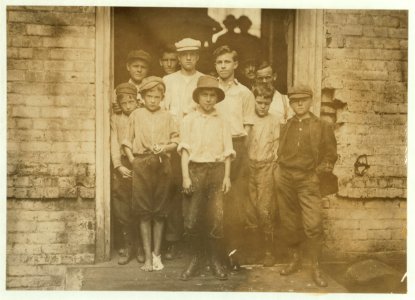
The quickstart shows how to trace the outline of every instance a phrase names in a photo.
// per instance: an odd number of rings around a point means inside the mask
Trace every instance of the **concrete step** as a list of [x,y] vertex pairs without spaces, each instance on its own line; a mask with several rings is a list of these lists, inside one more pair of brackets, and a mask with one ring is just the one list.
[[308,267],[304,267],[300,272],[287,276],[280,276],[279,272],[283,265],[278,264],[273,267],[265,268],[259,265],[244,266],[239,272],[230,272],[228,281],[220,281],[213,277],[209,271],[205,270],[201,275],[186,282],[177,279],[187,263],[187,259],[183,258],[170,261],[164,261],[165,268],[161,271],[145,272],[139,269],[141,265],[135,260],[124,266],[119,266],[116,259],[103,263],[90,266],[72,267],[68,268],[66,286],[68,290],[145,291],[241,291],[264,292],[293,292],[316,293],[347,293],[346,289],[326,274],[329,286],[326,288],[320,288],[315,285],[310,277]]

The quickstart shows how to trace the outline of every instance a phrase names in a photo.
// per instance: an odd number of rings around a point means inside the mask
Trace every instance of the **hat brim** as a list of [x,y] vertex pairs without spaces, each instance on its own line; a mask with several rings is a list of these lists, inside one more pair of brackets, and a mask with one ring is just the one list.
[[199,103],[198,96],[199,92],[204,89],[213,89],[217,92],[218,98],[217,102],[215,103],[218,103],[224,100],[225,96],[225,95],[222,89],[215,87],[197,87],[193,92],[193,101],[197,103]]
[[190,46],[186,47],[180,48],[176,50],[177,52],[192,51],[199,51],[200,49],[199,47],[193,46]]
[[289,98],[290,101],[294,101],[299,99],[308,98],[312,98],[312,95],[305,93],[297,93],[299,94],[290,95]]

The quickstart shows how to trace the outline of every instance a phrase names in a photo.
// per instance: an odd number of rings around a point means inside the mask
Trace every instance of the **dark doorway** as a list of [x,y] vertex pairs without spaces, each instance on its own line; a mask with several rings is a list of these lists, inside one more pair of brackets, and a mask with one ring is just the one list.
[[[126,69],[126,58],[130,50],[142,49],[150,53],[154,59],[150,69],[150,75],[161,75],[161,69],[158,63],[159,52],[162,46],[176,42],[182,38],[189,37],[200,40],[202,44],[198,68],[200,72],[215,74],[211,54],[217,45],[212,44],[212,35],[222,30],[222,24],[208,16],[208,8],[162,8],[118,7],[113,9],[114,57],[114,85],[128,81],[128,73]],[[260,43],[262,48],[261,55],[258,60],[266,60],[270,62],[278,75],[276,89],[285,95],[290,80],[293,51],[293,29],[295,10],[280,10],[262,9],[261,14],[261,34]],[[120,232],[112,216],[112,232],[111,237],[112,245],[118,248]],[[245,237],[242,227],[235,237],[244,241]]]

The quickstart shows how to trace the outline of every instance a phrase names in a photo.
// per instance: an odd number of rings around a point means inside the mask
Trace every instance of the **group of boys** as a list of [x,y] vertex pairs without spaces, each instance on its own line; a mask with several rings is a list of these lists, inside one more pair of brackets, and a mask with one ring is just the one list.
[[[115,176],[112,201],[116,217],[122,225],[125,249],[118,262],[125,265],[133,256],[133,248],[139,249],[136,254],[145,271],[160,270],[164,267],[161,258],[161,247],[164,228],[168,245],[165,259],[174,257],[176,245],[184,233],[189,242],[191,260],[179,278],[188,281],[204,267],[206,258],[215,277],[225,281],[227,277],[222,258],[222,244],[224,237],[228,251],[237,248],[226,238],[235,228],[224,233],[224,219],[243,209],[246,229],[264,238],[263,266],[272,266],[275,262],[272,249],[274,242],[274,218],[278,208],[283,231],[290,250],[291,263],[279,273],[287,276],[301,269],[301,245],[305,240],[309,246],[312,263],[312,277],[317,286],[328,286],[318,265],[322,242],[322,226],[320,185],[325,182],[321,178],[330,178],[337,157],[335,137],[331,126],[310,113],[313,93],[309,86],[299,85],[288,88],[288,98],[280,94],[272,87],[276,77],[269,64],[260,65],[257,72],[257,81],[251,91],[234,77],[238,65],[238,53],[224,44],[213,52],[218,78],[199,73],[196,69],[201,42],[187,37],[175,44],[175,53],[170,49],[161,53],[160,64],[167,74],[163,78],[148,75],[151,56],[143,50],[132,51],[128,56],[127,69],[130,74],[130,82],[117,85],[114,112],[111,121],[111,150]],[[235,192],[246,168],[249,175],[249,199],[245,204]],[[138,221],[142,243],[133,230]]]

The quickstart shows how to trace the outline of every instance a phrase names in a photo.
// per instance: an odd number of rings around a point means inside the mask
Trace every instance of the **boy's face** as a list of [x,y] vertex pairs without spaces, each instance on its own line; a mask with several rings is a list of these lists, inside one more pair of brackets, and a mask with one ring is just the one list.
[[137,101],[136,97],[133,96],[135,95],[127,94],[121,94],[117,97],[119,97],[119,100],[118,100],[122,111],[125,115],[129,116],[133,110],[134,111],[137,107]]
[[271,101],[272,103],[272,98],[265,98],[261,96],[257,96],[255,100],[256,100],[255,109],[257,115],[261,117],[263,117],[267,115],[270,107]]
[[157,88],[153,88],[149,90],[148,90],[143,97],[145,107],[149,110],[152,111],[157,111],[160,107],[160,103],[163,99],[164,96],[162,92],[161,91],[156,89]]
[[218,97],[217,93],[215,89],[211,89],[207,88],[206,89],[202,89],[199,93],[198,97],[199,101],[199,105],[203,112],[208,113],[212,112],[214,109],[214,105],[217,103]]
[[127,69],[130,75],[130,77],[134,82],[139,83],[146,77],[147,77],[149,69],[148,63],[142,60],[138,59],[130,62],[127,65]]
[[238,62],[234,61],[233,54],[231,53],[225,53],[223,54],[218,56],[215,61],[215,67],[218,74],[220,78],[224,80],[228,79],[234,75],[234,71],[238,66]]
[[268,84],[273,83],[276,79],[275,73],[274,75],[271,67],[267,67],[262,69],[257,70],[256,75],[256,82],[264,84]]
[[197,51],[180,51],[182,52],[178,52],[178,59],[182,68],[187,71],[192,71],[196,69],[196,64],[199,59],[199,55]]
[[306,115],[309,111],[312,103],[312,101],[311,97],[306,97],[302,98],[290,100],[290,105],[293,110],[298,117],[302,117]]
[[172,52],[165,52],[160,59],[159,63],[160,63],[161,68],[162,67],[165,74],[170,74],[176,71],[178,63],[178,61],[176,53]]

